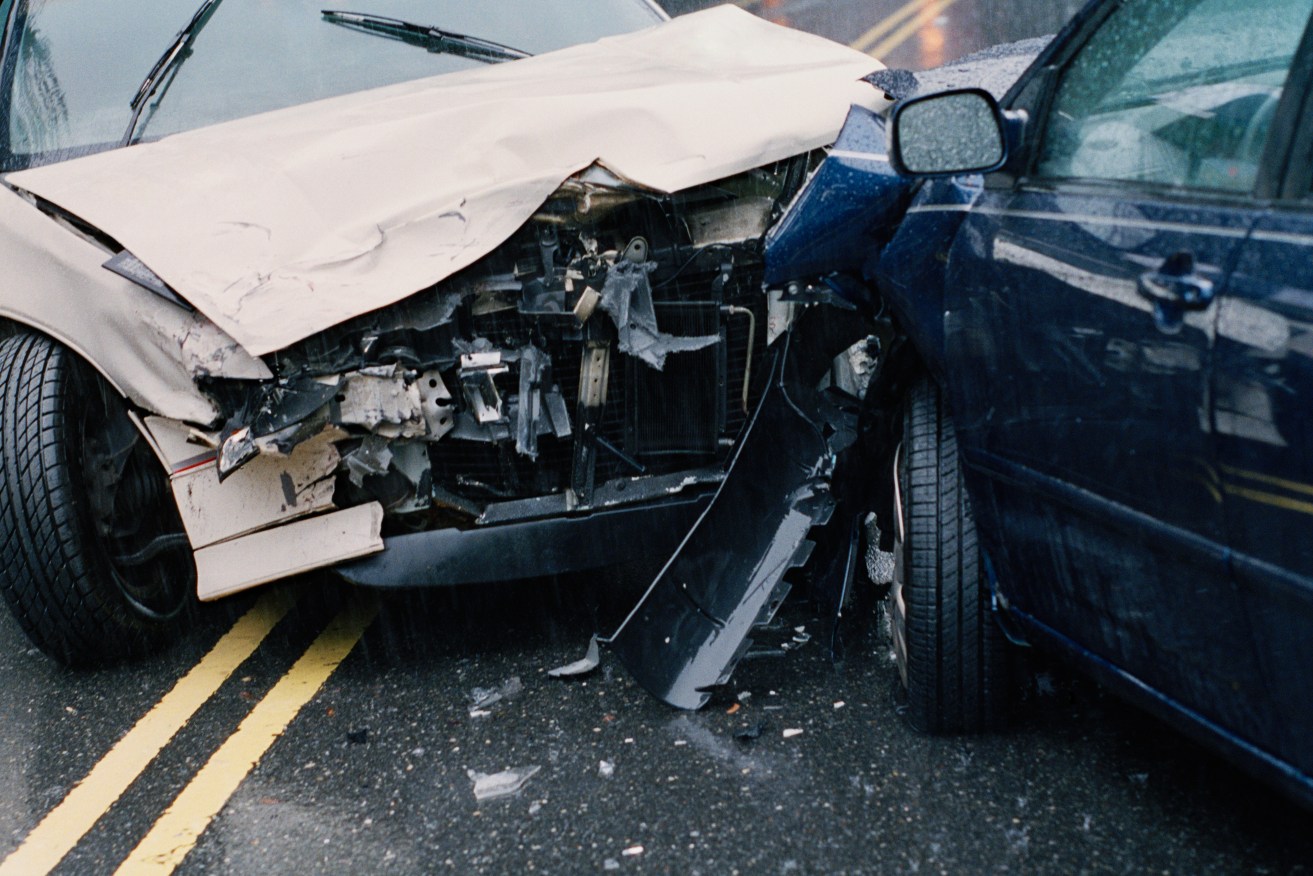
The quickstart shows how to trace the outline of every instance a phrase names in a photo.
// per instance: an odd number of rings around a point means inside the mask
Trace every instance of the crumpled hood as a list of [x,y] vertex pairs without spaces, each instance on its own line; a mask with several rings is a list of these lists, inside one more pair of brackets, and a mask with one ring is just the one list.
[[390,305],[474,262],[510,236],[569,177],[595,163],[638,185],[669,192],[722,178],[832,142],[852,102],[878,107],[880,92],[858,79],[880,65],[868,56],[820,38],[776,26],[725,5],[648,29],[527,59],[315,102],[11,175],[7,181],[55,203],[111,235],[254,355],[272,352],[359,314]]

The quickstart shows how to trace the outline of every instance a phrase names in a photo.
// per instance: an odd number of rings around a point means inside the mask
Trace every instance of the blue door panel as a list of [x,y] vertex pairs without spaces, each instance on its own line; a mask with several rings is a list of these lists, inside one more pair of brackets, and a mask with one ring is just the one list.
[[1218,481],[1225,497],[1228,538],[1235,552],[1235,571],[1284,732],[1278,753],[1306,772],[1313,772],[1313,684],[1308,675],[1313,660],[1313,506],[1313,409],[1313,211],[1293,209],[1271,213],[1258,223],[1241,256],[1220,308],[1216,350],[1215,417],[1218,451]]
[[1174,698],[1198,704],[1205,715],[1252,740],[1274,733],[1255,652],[1227,561],[1222,497],[1215,480],[1210,381],[1217,306],[1169,307],[1141,293],[1145,279],[1188,263],[1190,276],[1219,291],[1255,217],[1245,210],[1186,207],[1155,196],[1019,189],[985,191],[965,220],[949,256],[943,320],[950,402],[976,490],[1003,530],[1000,589],[1017,608],[1070,635],[1077,643]]

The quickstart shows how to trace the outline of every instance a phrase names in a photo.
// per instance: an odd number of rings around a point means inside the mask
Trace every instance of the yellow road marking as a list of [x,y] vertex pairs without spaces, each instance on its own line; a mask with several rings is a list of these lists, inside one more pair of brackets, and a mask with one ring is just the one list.
[[922,2],[919,13],[873,47],[865,51],[874,57],[879,58],[887,54],[907,40],[912,34],[957,2],[957,0],[933,0],[933,2]]
[[1220,468],[1227,474],[1253,481],[1281,487],[1291,491],[1308,495],[1313,495],[1313,485],[1281,478],[1257,472],[1253,472],[1224,465]]
[[347,608],[337,616],[282,679],[264,697],[185,788],[119,868],[116,876],[171,873],[194,847],[198,839],[252,769],[355,646],[376,614],[376,606]]
[[293,600],[279,590],[266,593],[171,690],[118,742],[41,822],[36,826],[19,847],[0,863],[0,876],[33,876],[50,872],[123,793],[174,736],[231,675],[250,656],[290,608]]
[[905,5],[876,24],[848,45],[853,48],[865,52],[889,31],[909,17],[920,11],[930,0],[910,0]]
[[1302,501],[1262,491],[1227,484],[1223,487],[1226,493],[1257,502],[1295,512],[1313,515],[1313,502]]

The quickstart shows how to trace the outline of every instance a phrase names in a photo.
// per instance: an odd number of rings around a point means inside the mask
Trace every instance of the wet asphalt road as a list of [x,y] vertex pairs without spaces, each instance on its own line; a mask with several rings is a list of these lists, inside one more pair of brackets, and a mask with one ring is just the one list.
[[[743,662],[729,690],[697,714],[674,712],[645,695],[607,655],[594,675],[571,682],[549,679],[544,670],[579,657],[600,613],[603,617],[627,598],[599,582],[576,581],[382,600],[379,615],[354,650],[239,786],[177,870],[181,873],[671,872],[676,873],[1301,873],[1313,858],[1307,815],[1140,713],[1059,669],[1037,663],[1027,672],[1029,689],[1012,732],[983,738],[924,739],[907,729],[899,715],[895,671],[878,631],[850,631],[847,660],[833,665],[815,639],[787,653],[777,646],[821,625],[804,602],[787,603],[776,625],[757,637],[762,655]],[[79,673],[61,670],[28,649],[7,617],[0,623],[1,716],[0,771],[6,791],[0,814],[0,855],[7,854],[105,752],[225,630],[248,601],[212,613],[198,633],[165,656],[131,666]],[[292,611],[59,866],[59,873],[110,873],[351,595],[317,576],[283,589],[297,598]],[[469,773],[539,767],[518,795],[478,802]],[[473,689],[505,689],[509,695],[471,716]]]
[[[1022,674],[1024,693],[1012,731],[983,738],[926,739],[909,731],[899,716],[896,675],[879,629],[853,624],[845,662],[833,664],[816,638],[786,653],[779,646],[821,626],[806,602],[787,602],[776,625],[758,636],[761,654],[742,663],[728,690],[699,714],[676,713],[645,695],[607,655],[594,675],[573,682],[549,679],[545,670],[580,657],[591,633],[628,605],[634,593],[603,579],[545,582],[407,597],[359,597],[320,575],[271,591],[294,605],[140,773],[117,776],[127,789],[82,815],[91,828],[55,868],[58,873],[109,873],[126,861],[183,790],[202,784],[203,767],[296,671],[334,617],[364,608],[378,613],[357,644],[264,750],[222,762],[236,789],[219,799],[189,855],[175,854],[180,873],[670,872],[675,873],[1302,873],[1313,867],[1310,815],[1093,685],[1035,657]],[[67,795],[248,610],[262,612],[272,597],[256,594],[209,609],[196,632],[165,655],[126,666],[81,672],[64,671],[30,649],[6,614],[0,624],[0,860],[23,847],[47,812],[68,817]],[[887,45],[890,66],[927,67],[991,44],[1055,31],[1075,0],[945,0],[911,5],[843,0],[766,0],[743,4],[764,16],[869,48]],[[538,767],[521,792],[501,799],[477,801],[470,774]],[[502,700],[470,714],[474,688],[504,690]],[[138,862],[123,872],[169,872]],[[179,800],[174,813],[205,809]]]

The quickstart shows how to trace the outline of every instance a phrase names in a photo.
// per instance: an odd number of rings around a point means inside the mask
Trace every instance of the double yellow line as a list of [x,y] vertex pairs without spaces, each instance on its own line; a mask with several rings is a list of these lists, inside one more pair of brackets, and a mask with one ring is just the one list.
[[912,35],[941,14],[959,0],[912,0],[875,25],[851,43],[851,47],[880,59],[902,44]]
[[[248,658],[289,611],[293,600],[280,590],[267,592],[172,689],[127,733],[0,864],[0,876],[34,876],[50,872],[138,778],[159,753]],[[194,846],[199,837],[254,766],[357,643],[374,617],[374,606],[351,605],[337,616],[257,705],[189,783],[116,872],[123,875],[172,873]]]

